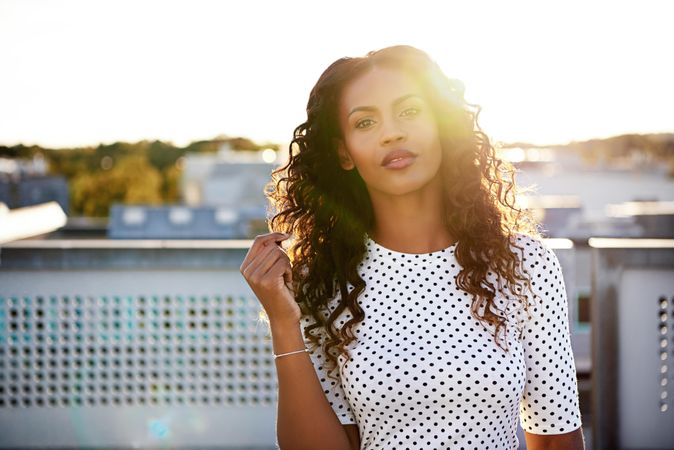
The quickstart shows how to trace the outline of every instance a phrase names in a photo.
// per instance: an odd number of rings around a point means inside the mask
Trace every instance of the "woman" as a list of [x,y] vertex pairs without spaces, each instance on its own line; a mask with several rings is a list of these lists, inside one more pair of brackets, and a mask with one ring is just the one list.
[[[261,303],[269,321],[279,382],[277,437],[281,449],[517,449],[516,431],[518,416],[530,449],[583,449],[574,362],[569,339],[566,296],[558,258],[542,241],[531,215],[515,206],[514,168],[496,157],[493,146],[477,124],[477,115],[465,101],[460,83],[447,77],[425,53],[410,46],[396,46],[368,53],[364,58],[340,58],[325,70],[310,94],[306,121],[295,129],[288,163],[275,171],[267,193],[277,211],[269,227],[278,231],[256,237],[240,269]],[[278,244],[292,235],[287,254]]]

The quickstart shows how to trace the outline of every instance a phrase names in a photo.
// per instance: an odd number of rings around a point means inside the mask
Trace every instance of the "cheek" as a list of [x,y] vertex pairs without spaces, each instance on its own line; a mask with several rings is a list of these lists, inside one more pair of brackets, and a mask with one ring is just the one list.
[[436,126],[434,122],[430,121],[424,121],[420,131],[423,136],[430,142],[439,142],[439,134]]
[[419,126],[416,131],[417,136],[419,136],[419,140],[420,144],[426,148],[428,152],[435,153],[440,151],[440,137],[438,133],[435,125],[431,123],[425,123]]
[[373,140],[371,136],[366,133],[361,133],[363,134],[353,136],[347,139],[347,142],[350,154],[356,165],[372,164],[375,153],[373,145]]

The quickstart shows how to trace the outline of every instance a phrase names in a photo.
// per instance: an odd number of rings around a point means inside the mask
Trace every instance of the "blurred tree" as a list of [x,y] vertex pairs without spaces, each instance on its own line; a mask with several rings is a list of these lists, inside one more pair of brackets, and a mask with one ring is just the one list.
[[161,188],[161,194],[164,201],[168,203],[177,203],[181,200],[180,195],[180,181],[182,174],[182,168],[177,162],[171,166],[167,168],[162,172],[163,180]]
[[220,143],[216,141],[195,141],[191,143],[184,149],[186,153],[217,153]]
[[107,171],[85,172],[75,177],[71,183],[71,207],[74,212],[87,216],[98,217],[107,217],[112,203],[117,202],[132,204],[162,204],[161,190],[162,186],[162,177],[160,172],[149,163],[145,155],[131,155],[119,159],[113,168]]
[[169,144],[167,144],[161,141],[156,140],[147,146],[147,153],[150,163],[155,167],[162,171],[166,170],[175,165],[177,159],[185,154],[185,150],[181,148],[177,148]]

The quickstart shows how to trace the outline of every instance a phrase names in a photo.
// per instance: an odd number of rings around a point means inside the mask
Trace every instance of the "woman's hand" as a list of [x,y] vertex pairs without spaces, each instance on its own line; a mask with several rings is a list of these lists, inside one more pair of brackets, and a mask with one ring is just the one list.
[[276,232],[257,236],[256,237],[240,268],[242,274],[262,305],[271,323],[299,323],[301,316],[301,310],[295,300],[292,288],[292,273],[290,261],[286,253],[277,243],[287,239],[290,235]]

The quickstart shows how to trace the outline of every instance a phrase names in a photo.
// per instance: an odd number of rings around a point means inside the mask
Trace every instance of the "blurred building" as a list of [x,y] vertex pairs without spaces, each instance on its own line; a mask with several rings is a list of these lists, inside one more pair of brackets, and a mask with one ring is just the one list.
[[[586,240],[590,237],[671,237],[674,233],[671,220],[665,217],[671,214],[671,207],[666,205],[674,201],[674,180],[669,172],[669,168],[655,160],[651,155],[637,149],[621,157],[614,157],[609,161],[592,161],[593,153],[554,148],[515,148],[501,149],[499,156],[512,162],[518,170],[517,177],[517,186],[534,188],[532,193],[522,197],[522,203],[535,211],[538,219],[542,221],[548,237],[565,237],[576,240]],[[620,212],[612,205],[631,205],[630,213]],[[637,204],[648,205],[640,209]]]
[[166,206],[135,206],[118,204],[111,207],[108,225],[108,237],[114,239],[238,239],[252,237],[256,235],[268,232],[265,217],[265,206],[256,205],[235,207],[231,206],[186,206],[182,205]]
[[640,236],[650,238],[674,238],[674,201],[669,201],[665,202],[627,202],[620,204],[606,206],[608,216],[617,219],[626,218],[632,220],[640,229]]
[[189,206],[215,206],[242,207],[263,206],[267,203],[264,193],[264,187],[270,179],[271,172],[276,167],[277,156],[275,151],[271,149],[260,151],[250,151],[232,150],[229,145],[223,144],[217,154],[189,154],[184,157],[183,175],[181,181],[181,192],[184,203]]
[[69,212],[69,194],[68,185],[65,177],[48,175],[46,162],[42,156],[37,155],[31,160],[0,158],[0,202],[5,203],[10,209],[36,205],[55,200],[65,212]]
[[608,214],[604,216],[589,218],[584,213],[580,196],[576,195],[566,196],[545,195],[539,196],[522,197],[521,201],[527,208],[531,209],[537,221],[542,223],[544,237],[562,237],[571,239],[575,241],[586,241],[590,237],[646,237],[649,233],[635,216],[624,214]]
[[181,181],[181,195],[185,204],[160,206],[118,204],[111,206],[107,237],[115,239],[235,239],[248,238],[267,232],[267,200],[264,194],[264,187],[270,178],[277,156],[275,150],[251,151],[233,150],[225,143],[216,154],[190,154],[185,156],[183,174]]

